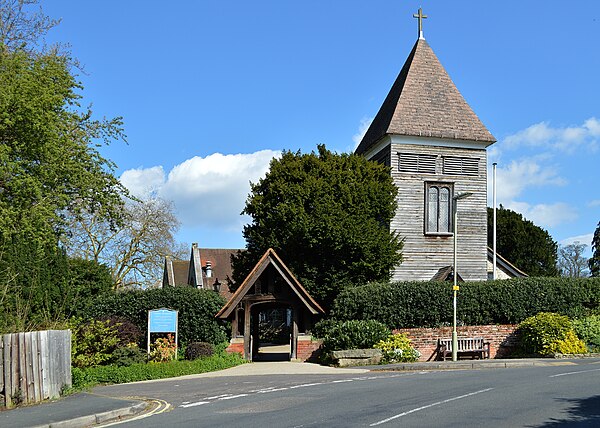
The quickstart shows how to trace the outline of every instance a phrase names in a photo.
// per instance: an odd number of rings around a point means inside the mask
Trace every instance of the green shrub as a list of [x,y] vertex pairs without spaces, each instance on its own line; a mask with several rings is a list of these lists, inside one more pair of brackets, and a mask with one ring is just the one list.
[[600,315],[591,315],[589,316],[580,318],[573,320],[573,326],[578,337],[585,342],[590,352],[600,352]]
[[541,313],[528,318],[519,325],[517,331],[519,338],[519,345],[520,351],[526,354],[531,354],[545,356],[551,355],[555,353],[581,353],[585,352],[585,346],[583,342],[577,338],[573,329],[571,322],[568,317],[554,313]]
[[73,388],[78,389],[104,383],[108,384],[133,382],[137,381],[167,378],[186,375],[203,373],[212,371],[221,370],[244,363],[246,361],[238,354],[229,354],[222,352],[211,357],[199,359],[192,361],[173,361],[162,363],[133,364],[129,366],[119,366],[113,365],[92,367],[83,369],[77,368],[72,368],[72,378]]
[[[459,321],[467,325],[506,324],[517,324],[527,318],[540,312],[556,312],[573,318],[588,314],[600,308],[600,278],[515,278],[517,279],[462,283],[458,293],[457,310]],[[391,329],[417,327],[438,327],[452,323],[452,285],[445,282],[416,282],[375,283],[347,288],[338,295],[332,307],[331,317],[340,321],[351,320],[378,320]]]
[[133,343],[134,344],[141,345],[145,338],[139,327],[126,318],[117,316],[111,316],[104,319],[110,325],[115,327],[120,346],[126,346]]
[[418,361],[420,355],[419,351],[412,347],[410,340],[405,333],[398,333],[390,336],[385,340],[380,341],[375,344],[374,347],[382,350],[383,356],[382,362],[386,363],[409,362],[413,362]]
[[390,334],[390,330],[380,322],[371,320],[353,320],[341,322],[333,320],[325,320],[316,324],[313,332],[316,337],[323,339],[323,348],[325,352],[339,350],[372,348],[378,342],[387,338]]
[[91,301],[91,303],[81,310],[80,316],[86,319],[101,319],[114,316],[122,317],[134,323],[143,332],[143,338],[147,334],[148,310],[163,308],[168,308],[178,310],[178,340],[182,344],[200,341],[216,344],[226,341],[230,330],[227,323],[215,319],[215,314],[225,305],[225,300],[212,290],[203,290],[185,286],[143,290],[130,290],[102,295]]
[[209,343],[205,342],[193,342],[186,347],[185,354],[185,360],[194,360],[203,357],[208,357],[213,355],[214,349],[213,345]]
[[133,364],[147,362],[148,356],[145,351],[143,351],[136,345],[131,345],[118,348],[114,351],[111,359],[113,364],[119,366],[129,366]]
[[81,322],[81,320],[74,319],[70,325],[72,332],[72,366],[82,368],[112,363],[113,354],[117,348],[119,341],[115,327],[110,325],[106,322],[93,320],[88,322]]

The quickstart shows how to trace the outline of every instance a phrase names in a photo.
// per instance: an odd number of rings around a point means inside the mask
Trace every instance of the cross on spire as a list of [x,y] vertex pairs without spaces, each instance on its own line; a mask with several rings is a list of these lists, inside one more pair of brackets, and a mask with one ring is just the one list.
[[424,39],[422,23],[423,19],[427,19],[428,17],[427,15],[423,15],[421,6],[418,11],[418,14],[413,14],[413,18],[418,18],[419,39]]

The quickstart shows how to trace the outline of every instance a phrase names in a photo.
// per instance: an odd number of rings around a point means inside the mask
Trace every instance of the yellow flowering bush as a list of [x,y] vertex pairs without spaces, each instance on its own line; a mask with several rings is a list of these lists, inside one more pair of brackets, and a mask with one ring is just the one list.
[[382,361],[386,363],[409,362],[414,362],[418,360],[421,355],[419,351],[412,347],[410,339],[403,333],[390,335],[387,339],[377,342],[374,346],[374,348],[382,349],[383,357]]
[[160,362],[164,362],[174,360],[177,354],[177,350],[173,334],[169,334],[165,337],[157,338],[151,346],[151,351],[149,357],[149,361]]

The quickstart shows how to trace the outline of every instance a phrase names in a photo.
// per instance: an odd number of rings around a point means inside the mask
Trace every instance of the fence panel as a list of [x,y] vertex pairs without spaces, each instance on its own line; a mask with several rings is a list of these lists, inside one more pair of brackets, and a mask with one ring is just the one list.
[[71,330],[47,330],[35,332],[7,334],[0,336],[0,406],[10,407],[20,403],[32,403],[59,396],[63,387],[71,385]]

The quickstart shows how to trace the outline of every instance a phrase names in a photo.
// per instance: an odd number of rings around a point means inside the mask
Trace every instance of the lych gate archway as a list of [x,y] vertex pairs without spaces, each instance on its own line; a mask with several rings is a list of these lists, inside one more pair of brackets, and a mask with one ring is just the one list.
[[[285,341],[284,335],[289,335],[289,359],[295,359],[297,355],[298,337],[308,331],[317,317],[323,314],[323,310],[302,286],[277,255],[273,249],[269,249],[263,256],[229,301],[219,312],[215,317],[230,320],[232,324],[232,340],[243,338],[244,357],[249,360],[256,359],[261,360],[261,344],[267,344],[268,335],[272,334],[274,338]],[[277,324],[278,310],[281,317],[281,323]],[[266,331],[270,325],[274,331]],[[262,354],[262,359],[269,358]],[[277,353],[285,354],[285,351]]]
[[294,309],[291,305],[285,302],[254,303],[251,308],[251,356],[253,361],[283,361],[290,360],[293,356],[294,352],[292,348],[293,338],[293,330],[292,325]]

